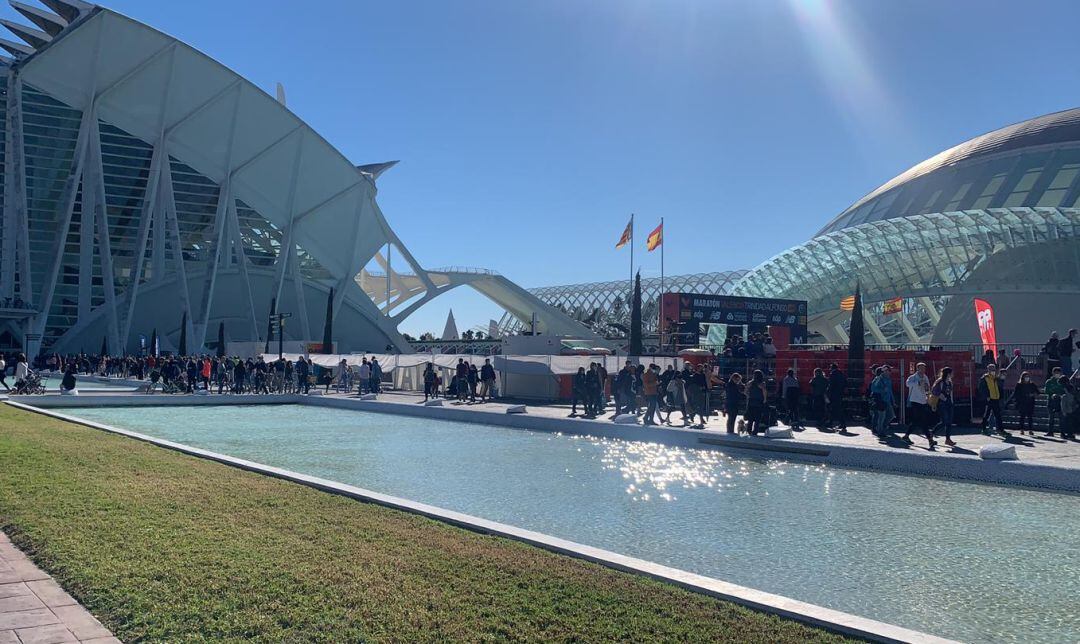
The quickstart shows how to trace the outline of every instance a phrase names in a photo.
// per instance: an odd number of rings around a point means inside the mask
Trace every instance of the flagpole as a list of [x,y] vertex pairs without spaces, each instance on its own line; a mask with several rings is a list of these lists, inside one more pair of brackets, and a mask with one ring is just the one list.
[[634,246],[635,242],[634,235],[634,215],[632,212],[630,223],[631,230],[630,241],[631,250],[630,255],[630,285],[631,293],[632,295],[634,276],[633,268]]
[[661,251],[661,271],[660,290],[661,298],[664,292],[664,238],[664,218],[661,217],[660,225],[661,237],[660,241]]

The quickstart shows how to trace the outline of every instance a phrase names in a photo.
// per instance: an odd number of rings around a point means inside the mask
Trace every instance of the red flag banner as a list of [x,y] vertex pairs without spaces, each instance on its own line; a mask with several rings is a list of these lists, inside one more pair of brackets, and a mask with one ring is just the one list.
[[903,309],[903,299],[898,297],[886,301],[883,306],[883,314],[888,315],[901,313]]
[[854,311],[855,297],[856,296],[852,295],[846,297],[841,300],[840,305],[840,309],[843,311]]
[[977,322],[984,351],[996,351],[996,330],[993,309],[989,302],[976,298],[974,302]]
[[661,223],[647,236],[647,251],[651,252],[663,244],[663,223]]
[[615,249],[620,249],[632,240],[633,232],[633,219],[631,218],[623,232],[618,242],[615,246]]

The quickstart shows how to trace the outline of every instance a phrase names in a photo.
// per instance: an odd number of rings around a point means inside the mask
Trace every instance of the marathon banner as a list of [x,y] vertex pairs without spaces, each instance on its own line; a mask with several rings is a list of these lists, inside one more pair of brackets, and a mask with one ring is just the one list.
[[769,327],[783,327],[789,331],[790,342],[794,344],[806,343],[807,334],[807,301],[684,293],[664,293],[661,302],[661,327],[665,332],[679,328],[680,337],[679,345],[698,344],[701,324],[720,324],[749,327],[750,332],[764,332]]
[[975,297],[974,304],[980,337],[984,351],[996,351],[996,330],[993,309],[989,302]]

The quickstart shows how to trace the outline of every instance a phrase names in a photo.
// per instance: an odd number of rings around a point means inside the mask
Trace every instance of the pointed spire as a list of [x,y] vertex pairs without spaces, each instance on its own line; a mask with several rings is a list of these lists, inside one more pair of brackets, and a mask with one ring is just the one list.
[[2,25],[19,38],[35,49],[45,46],[51,41],[52,37],[46,32],[4,19],[0,19],[0,25]]
[[456,340],[460,339],[453,313],[451,308],[449,312],[447,319],[441,338],[441,340]]
[[16,0],[9,0],[9,4],[17,11],[33,23],[51,36],[55,37],[67,26],[68,22],[59,16],[36,7],[30,6]]

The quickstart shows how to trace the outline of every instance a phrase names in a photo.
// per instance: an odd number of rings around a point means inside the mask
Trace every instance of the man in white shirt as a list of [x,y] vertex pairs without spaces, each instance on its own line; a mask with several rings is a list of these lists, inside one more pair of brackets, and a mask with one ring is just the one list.
[[906,425],[906,431],[902,439],[906,443],[911,444],[910,435],[913,429],[920,429],[927,438],[931,451],[937,445],[929,428],[931,427],[931,420],[929,404],[930,381],[926,373],[926,364],[921,362],[916,365],[916,372],[907,378],[906,383],[908,390],[908,421]]

